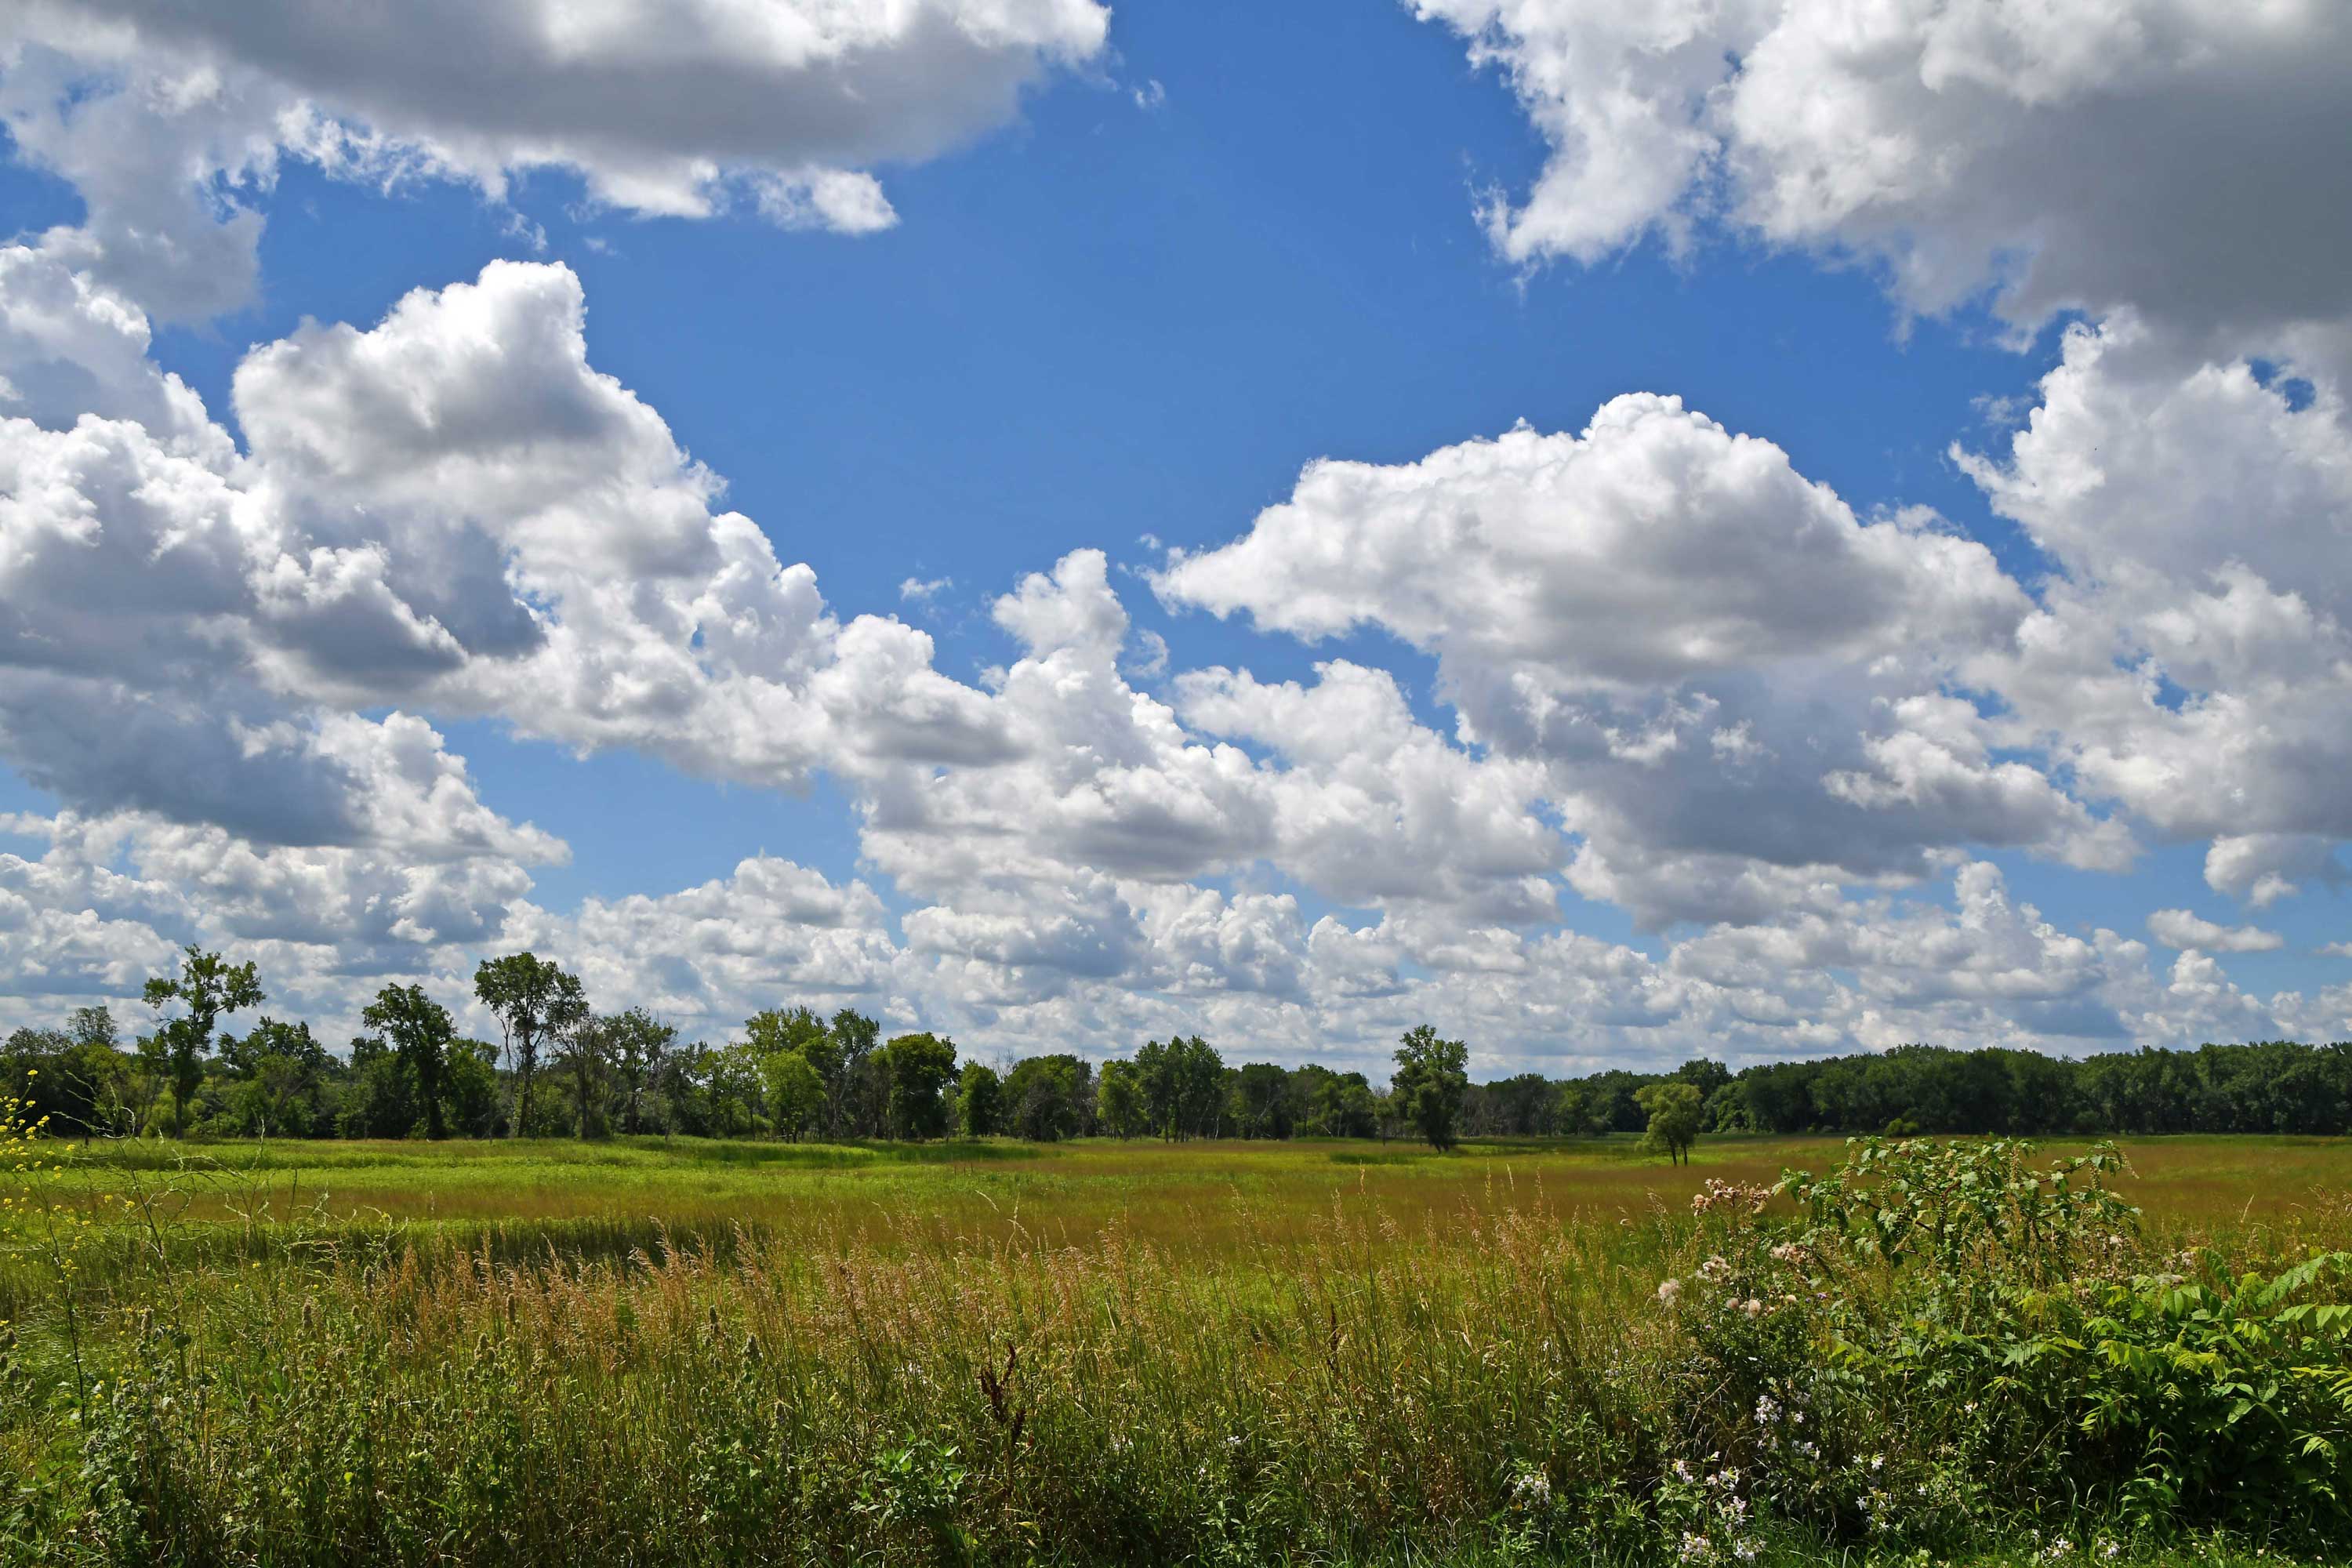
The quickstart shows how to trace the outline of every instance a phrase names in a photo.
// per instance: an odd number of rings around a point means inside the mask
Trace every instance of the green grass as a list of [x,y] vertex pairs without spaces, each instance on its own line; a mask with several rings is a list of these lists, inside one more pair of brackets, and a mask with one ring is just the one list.
[[[1726,1564],[1733,1532],[1676,1500],[1671,1468],[1754,1439],[1687,1317],[1661,1309],[1655,1288],[1725,1243],[1691,1214],[1699,1185],[1837,1165],[1844,1140],[1710,1138],[1675,1168],[1620,1140],[1426,1147],[1327,1142],[829,1145],[695,1142],[98,1145],[49,1194],[100,1222],[79,1235],[70,1321],[53,1270],[20,1248],[0,1265],[0,1316],[19,1320],[0,1381],[0,1561],[843,1561],[1438,1563],[1675,1561],[1695,1531]],[[2274,1562],[2311,1548],[2318,1515],[2259,1529],[2125,1522],[2111,1506],[2032,1489],[1988,1493],[1958,1399],[1823,1388],[1821,1424],[1855,1473],[1874,1444],[1939,1500],[1893,1531],[1793,1490],[1738,1528],[1770,1561],[1904,1556],[2026,1562],[2042,1538],[2114,1545],[2118,1562]],[[2211,1247],[2217,1278],[2352,1240],[2352,1142],[2184,1137],[2131,1141],[2123,1193],[2146,1212],[2149,1268],[2192,1238]],[[1823,1358],[1802,1345],[1775,1352],[1809,1377]]]

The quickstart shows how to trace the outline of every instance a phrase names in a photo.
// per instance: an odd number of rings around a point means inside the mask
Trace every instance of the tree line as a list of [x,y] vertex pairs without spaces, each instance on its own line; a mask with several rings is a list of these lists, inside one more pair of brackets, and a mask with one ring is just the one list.
[[[60,1131],[89,1134],[381,1138],[603,1136],[653,1132],[719,1137],[925,1140],[944,1137],[1420,1138],[1444,1148],[1461,1139],[1649,1132],[1653,1145],[1678,1158],[1702,1131],[2021,1133],[2343,1132],[2352,1130],[2352,1046],[2273,1042],[2062,1058],[2022,1050],[1906,1046],[1888,1052],[1754,1066],[1738,1072],[1703,1058],[1660,1074],[1614,1069],[1562,1080],[1532,1072],[1472,1085],[1465,1045],[1423,1025],[1402,1037],[1388,1084],[1319,1065],[1233,1065],[1199,1036],[1149,1041],[1118,1060],[1053,1052],[1000,1065],[962,1058],[950,1037],[920,1031],[884,1038],[878,1022],[849,1007],[824,1016],[804,1005],[760,1011],[726,1044],[681,1044],[676,1028],[639,1007],[597,1013],[577,975],[529,952],[484,961],[475,973],[475,995],[499,1027],[497,1041],[461,1037],[450,1013],[418,986],[386,985],[362,1012],[362,1031],[338,1055],[302,1024],[270,1017],[257,969],[193,947],[144,989],[154,1026],[130,1037],[106,1006],[79,1008],[61,1028],[17,1028],[0,1046],[0,1080]],[[257,1015],[240,1037],[236,1016]]]

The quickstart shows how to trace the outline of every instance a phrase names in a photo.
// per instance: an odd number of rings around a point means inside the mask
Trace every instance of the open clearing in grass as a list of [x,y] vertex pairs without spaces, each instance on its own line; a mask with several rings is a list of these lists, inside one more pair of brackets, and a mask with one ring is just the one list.
[[[445,1227],[583,1221],[665,1225],[698,1234],[718,1226],[826,1227],[877,1239],[913,1226],[988,1240],[1014,1235],[1075,1243],[1109,1228],[1181,1254],[1210,1256],[1328,1217],[1336,1200],[1379,1212],[1402,1231],[1534,1210],[1577,1217],[1639,1216],[1660,1204],[1680,1208],[1707,1178],[1770,1184],[1787,1168],[1827,1171],[1846,1153],[1841,1138],[1711,1137],[1679,1168],[1641,1151],[1633,1138],[1470,1143],[1445,1154],[1412,1142],[1082,1141],[1049,1145],[1003,1142],[841,1145],[647,1138],[584,1144],[572,1141],[219,1143],[182,1149],[155,1143],[92,1145],[88,1163],[93,1189],[118,1191],[184,1164],[196,1172],[187,1219],[231,1223],[248,1214],[280,1219],[304,1210]],[[2191,1136],[2123,1141],[2132,1172],[2121,1186],[2155,1226],[2223,1226],[2294,1217],[2352,1188],[2352,1140]]]

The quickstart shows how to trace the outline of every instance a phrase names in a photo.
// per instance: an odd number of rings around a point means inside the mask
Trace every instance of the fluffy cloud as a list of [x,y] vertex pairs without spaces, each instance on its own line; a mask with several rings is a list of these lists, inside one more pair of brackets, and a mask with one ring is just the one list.
[[154,0],[35,0],[16,17],[0,67],[0,113],[21,155],[72,179],[90,207],[87,225],[51,236],[51,246],[165,317],[201,317],[240,303],[252,290],[260,214],[250,199],[289,155],[376,183],[422,175],[466,179],[499,198],[511,178],[545,167],[577,173],[593,200],[642,213],[700,217],[739,201],[782,226],[867,234],[897,221],[871,166],[927,158],[1012,116],[1022,89],[1052,68],[1083,64],[1104,50],[1109,13],[1093,0],[915,0],[877,8],[810,0],[635,0],[585,8],[549,0],[491,5],[438,3],[382,14],[303,0],[222,7]]
[[1974,664],[1969,677],[2001,691],[2013,707],[2006,738],[2042,746],[2068,765],[2085,795],[2115,800],[2171,837],[2216,839],[2207,870],[2212,886],[2266,903],[2302,881],[2338,879],[2328,843],[2352,834],[2341,778],[2352,761],[2352,435],[2335,384],[2295,389],[2246,363],[2185,359],[2128,318],[2069,331],[2061,363],[2043,378],[2042,404],[2000,460],[1957,454],[1999,510],[2021,523],[2064,571],[2012,644]]
[[[1464,738],[1543,770],[1517,783],[1521,799],[1548,796],[1582,840],[1568,875],[1579,892],[1630,906],[1645,923],[1764,918],[1791,903],[1834,897],[1838,882],[1923,877],[1930,849],[1971,842],[2023,847],[2077,865],[2118,868],[2133,853],[2123,827],[2095,816],[2026,762],[1996,756],[1991,725],[1948,685],[1963,662],[2008,645],[2033,606],[1983,547],[1913,513],[1865,522],[1769,442],[1733,434],[1669,398],[1633,395],[1613,400],[1580,435],[1517,430],[1400,466],[1321,461],[1235,542],[1201,554],[1173,556],[1153,584],[1163,599],[1316,639],[1371,624],[1436,657],[1440,692],[1458,710]],[[1301,732],[1287,717],[1268,730]]]
[[2149,932],[2162,944],[2175,949],[2221,952],[2273,952],[2284,946],[2284,939],[2277,933],[2249,926],[2226,927],[2203,919],[2182,908],[2154,910],[2147,918]]
[[1632,7],[1594,0],[1413,0],[1414,11],[1466,37],[1475,60],[1505,72],[1552,155],[1523,200],[1495,195],[1484,215],[1497,248],[1520,262],[1558,255],[1591,262],[1657,232],[1679,245],[1713,219],[1769,242],[1861,258],[1883,270],[1907,308],[1940,312],[1993,288],[2005,315],[2029,325],[2071,307],[2105,312],[2127,303],[2200,335],[2334,320],[2352,305],[2352,288],[2336,260],[2352,239],[2352,175],[2322,127],[2341,124],[2343,81],[2352,68],[2352,14],[2320,0],[2164,0],[2149,5],[1898,0],[1860,8],[1834,0],[1688,0]]

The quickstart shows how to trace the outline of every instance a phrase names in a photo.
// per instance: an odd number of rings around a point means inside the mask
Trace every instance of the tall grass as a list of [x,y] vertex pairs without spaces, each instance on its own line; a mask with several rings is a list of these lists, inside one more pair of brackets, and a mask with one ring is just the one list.
[[[1442,1200],[1349,1168],[1309,1202],[1276,1174],[1194,1216],[1216,1244],[1087,1210],[1069,1194],[1016,1210],[985,1191],[973,1217],[907,1203],[773,1205],[745,1226],[554,1215],[517,1223],[409,1222],[274,1207],[227,1219],[104,1227],[112,1254],[84,1277],[95,1376],[79,1385],[53,1317],[37,1310],[0,1348],[0,1541],[12,1562],[1394,1562],[1571,1560],[1724,1562],[1831,1551],[1953,1551],[1990,1541],[2134,1553],[2215,1527],[2271,1555],[2345,1544],[2335,1455],[2317,1460],[2312,1489],[2249,1513],[2204,1481],[2126,1496],[2148,1456],[2083,1421],[2119,1387],[2048,1345],[2005,1368],[2000,1357],[2137,1302],[2190,1285],[2217,1294],[2352,1237],[2341,1212],[2306,1206],[2242,1224],[2174,1216],[2052,1278],[2010,1279],[1993,1249],[1936,1266],[1971,1292],[1959,1307],[1925,1289],[1934,1268],[1855,1253],[1785,1201],[1692,1209],[1682,1192],[1603,1207],[1559,1180],[1454,1163],[1424,1174]],[[2223,1372],[2344,1364],[2341,1340],[2280,1313],[2347,1299],[2341,1277],[2323,1273],[2236,1326],[2272,1325],[2284,1348]],[[1744,1310],[1801,1237],[1819,1279]],[[2208,1249],[2180,1273],[2180,1246],[2201,1236]],[[2122,1339],[2165,1344],[2165,1325]]]

